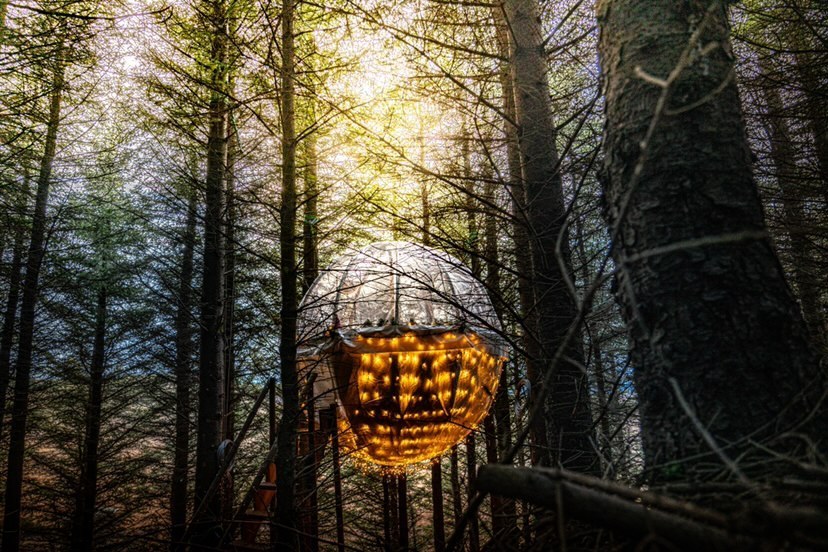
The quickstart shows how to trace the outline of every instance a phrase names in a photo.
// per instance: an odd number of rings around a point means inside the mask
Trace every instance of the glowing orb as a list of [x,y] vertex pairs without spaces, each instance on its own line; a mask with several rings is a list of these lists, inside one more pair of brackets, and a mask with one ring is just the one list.
[[316,375],[314,395],[339,403],[341,439],[346,449],[367,461],[386,466],[400,466],[426,460],[442,454],[480,424],[494,401],[504,358],[497,318],[483,286],[462,263],[444,253],[408,242],[379,242],[338,261],[316,279],[303,300],[300,310],[300,363],[303,376]]

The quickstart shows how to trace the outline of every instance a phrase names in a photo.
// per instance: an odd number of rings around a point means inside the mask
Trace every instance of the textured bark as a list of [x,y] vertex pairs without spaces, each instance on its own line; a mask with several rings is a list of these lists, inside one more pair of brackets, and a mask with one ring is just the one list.
[[[217,448],[223,436],[224,377],[224,329],[223,294],[224,264],[223,223],[225,167],[227,146],[227,100],[225,95],[227,83],[226,53],[227,47],[227,15],[224,0],[214,0],[203,7],[209,14],[212,34],[211,59],[214,63],[211,78],[211,97],[208,110],[209,126],[207,149],[204,232],[203,270],[202,274],[198,402],[195,489],[195,504],[201,503],[218,472]],[[195,542],[205,549],[213,544],[220,535],[221,504],[217,492],[208,502],[195,533]]]
[[281,315],[281,335],[279,348],[283,411],[278,436],[278,451],[276,461],[278,475],[276,516],[278,545],[284,550],[294,550],[298,549],[297,528],[297,515],[295,495],[296,465],[296,437],[300,414],[299,394],[296,361],[296,324],[298,301],[297,294],[296,235],[296,159],[294,30],[295,0],[284,0],[282,5],[281,84],[282,162],[282,184],[280,214],[280,275],[282,295]]
[[171,534],[171,550],[176,550],[184,534],[186,527],[189,461],[192,367],[193,337],[192,318],[192,282],[194,266],[193,255],[195,246],[197,214],[195,193],[190,192],[188,201],[186,221],[182,238],[183,246],[178,287],[178,301],[175,318],[175,379],[176,383],[175,402],[175,448],[170,500]]
[[31,237],[26,264],[26,273],[22,290],[20,321],[20,333],[16,363],[14,392],[6,479],[2,543],[0,547],[5,552],[17,552],[20,547],[20,515],[26,430],[36,308],[39,294],[39,280],[40,270],[45,253],[46,211],[48,200],[52,167],[55,156],[61,112],[61,103],[64,86],[64,65],[58,61],[53,74],[48,121],[43,153],[40,164],[32,223]]
[[95,324],[93,351],[89,385],[89,396],[86,408],[86,421],[82,462],[78,488],[76,492],[72,526],[71,545],[72,552],[85,552],[93,550],[94,536],[94,519],[97,494],[98,455],[101,427],[101,417],[105,363],[105,344],[107,325],[107,313],[108,293],[105,286],[98,291]]
[[[614,237],[614,256],[618,269],[619,298],[628,327],[640,411],[645,462],[651,481],[713,478],[723,466],[703,437],[702,429],[730,459],[753,451],[747,439],[763,443],[790,430],[809,436],[824,453],[825,411],[816,404],[826,391],[824,372],[820,371],[803,321],[765,232],[763,213],[752,174],[736,86],[730,77],[733,67],[725,8],[711,1],[682,2],[639,0],[599,1],[600,51],[606,97],[605,162],[608,215]],[[711,51],[670,80],[667,90],[636,75],[636,67],[659,79],[667,79],[679,63],[683,50],[700,51],[690,40],[695,30],[700,33],[699,44],[714,44]],[[760,475],[773,470],[769,459],[754,463],[742,455],[742,469],[750,475],[749,465]],[[790,442],[775,441],[786,455],[798,452]],[[674,112],[665,113],[657,107],[664,92],[664,106]]]
[[806,234],[808,225],[805,216],[803,202],[806,192],[800,184],[801,180],[796,163],[795,149],[791,139],[791,132],[785,116],[784,108],[780,93],[771,77],[773,70],[767,59],[762,64],[762,73],[765,78],[761,88],[767,108],[765,120],[769,134],[771,150],[770,154],[774,165],[776,178],[782,197],[784,227],[790,241],[792,268],[792,278],[798,292],[803,315],[812,339],[822,347],[826,346],[825,334],[826,330],[820,297],[820,281],[822,276],[816,263],[812,243]]
[[597,456],[591,443],[592,425],[586,376],[581,370],[583,352],[579,337],[566,345],[566,356],[574,362],[565,361],[554,367],[550,366],[552,356],[563,344],[563,338],[575,318],[576,306],[565,285],[565,276],[559,266],[571,274],[571,261],[568,239],[561,240],[561,250],[557,252],[557,240],[563,229],[565,214],[561,178],[556,147],[556,131],[553,123],[547,78],[547,71],[537,4],[534,0],[505,0],[504,9],[510,32],[510,62],[514,87],[519,143],[526,197],[526,212],[530,230],[530,242],[534,267],[534,286],[536,306],[538,310],[538,332],[541,345],[540,372],[532,383],[535,391],[541,388],[543,379],[550,370],[554,370],[543,408],[546,426],[546,441],[550,447],[551,457],[541,457],[541,461],[583,472],[595,471],[598,467]]

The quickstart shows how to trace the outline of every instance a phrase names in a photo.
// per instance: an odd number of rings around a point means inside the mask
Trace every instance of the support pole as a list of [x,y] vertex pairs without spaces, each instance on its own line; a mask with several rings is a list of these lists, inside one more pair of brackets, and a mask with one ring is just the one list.
[[399,512],[398,516],[399,520],[399,548],[400,552],[407,552],[409,549],[409,534],[408,519],[407,496],[407,476],[403,473],[396,477],[397,481],[397,489]]
[[337,546],[338,552],[345,552],[344,535],[344,523],[341,480],[340,457],[337,420],[337,408],[335,404],[330,406],[330,417],[332,425],[332,447],[333,469],[335,499],[336,533]]
[[[468,498],[469,504],[472,502],[475,492],[475,484],[477,471],[476,464],[475,435],[472,431],[466,439],[467,451]],[[472,516],[469,523],[469,548],[470,552],[479,552],[480,548],[479,543],[479,525],[477,516]]]
[[433,525],[435,552],[444,552],[445,548],[445,536],[442,481],[442,465],[439,457],[431,464],[431,479],[432,497]]
[[391,476],[389,474],[383,473],[382,477],[383,495],[383,508],[382,508],[384,532],[384,548],[385,552],[393,552],[391,529],[391,503],[390,480]]

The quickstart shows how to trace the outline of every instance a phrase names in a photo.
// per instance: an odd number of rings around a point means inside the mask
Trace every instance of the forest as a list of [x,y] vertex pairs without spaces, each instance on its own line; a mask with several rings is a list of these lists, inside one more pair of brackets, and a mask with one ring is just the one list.
[[3,551],[345,551],[828,550],[828,8],[820,0],[0,0],[0,467]]

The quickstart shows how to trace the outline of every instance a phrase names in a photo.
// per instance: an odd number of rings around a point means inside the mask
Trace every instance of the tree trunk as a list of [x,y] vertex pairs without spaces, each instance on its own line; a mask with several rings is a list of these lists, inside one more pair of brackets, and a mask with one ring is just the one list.
[[[3,319],[2,333],[0,337],[0,438],[2,437],[5,427],[6,399],[11,376],[11,352],[13,344],[16,318],[20,292],[21,272],[23,257],[23,248],[24,232],[22,223],[18,222],[15,232],[12,253],[12,261],[10,271],[8,297]],[[23,196],[27,198],[29,186],[27,182]]]
[[826,344],[825,335],[825,325],[820,298],[818,267],[815,261],[812,245],[806,235],[807,225],[803,204],[806,194],[800,183],[800,177],[795,161],[796,157],[780,94],[771,77],[773,70],[768,60],[762,60],[761,67],[764,80],[761,87],[767,108],[765,120],[769,135],[771,149],[770,153],[775,169],[775,176],[782,195],[784,226],[790,241],[792,271],[793,281],[797,289],[804,319],[808,327],[812,339],[823,348]]
[[828,103],[824,87],[826,73],[824,62],[820,64],[818,54],[812,53],[811,48],[801,35],[805,29],[798,29],[795,33],[794,47],[797,51],[795,65],[804,97],[803,109],[807,124],[812,135],[814,142],[823,198],[826,202],[825,209],[828,210]]
[[527,218],[531,229],[530,242],[534,267],[535,300],[538,311],[538,331],[542,349],[540,363],[542,376],[533,381],[533,396],[537,396],[542,379],[550,370],[554,370],[544,406],[546,422],[546,441],[551,448],[552,457],[543,459],[575,471],[594,472],[598,469],[597,455],[592,446],[592,424],[586,375],[582,372],[583,354],[579,336],[566,345],[566,356],[572,361],[565,361],[554,367],[550,366],[551,358],[563,343],[563,338],[576,316],[575,300],[568,292],[560,265],[571,275],[570,249],[566,236],[561,241],[561,251],[557,252],[557,240],[564,228],[565,215],[556,141],[556,131],[553,123],[547,78],[547,71],[537,2],[533,0],[506,0],[504,8],[510,31],[510,60],[514,86],[519,142],[526,195]]
[[280,364],[283,406],[283,411],[278,438],[277,471],[277,500],[276,517],[279,523],[277,531],[279,545],[284,550],[296,550],[298,546],[295,492],[296,464],[296,438],[300,412],[296,354],[297,280],[297,269],[295,257],[296,225],[296,140],[295,119],[294,0],[284,0],[282,7],[281,82],[282,166],[280,248],[281,255],[280,266],[282,297],[281,315]]
[[[628,328],[640,408],[645,463],[651,481],[707,479],[718,475],[722,456],[741,459],[744,474],[752,464],[759,474],[773,471],[772,460],[747,442],[765,443],[791,429],[824,444],[825,410],[818,403],[827,388],[804,323],[767,237],[760,200],[753,179],[737,90],[732,78],[733,60],[729,46],[727,13],[720,2],[700,1],[680,3],[643,0],[603,0],[597,7],[601,29],[600,51],[606,96],[605,160],[606,180],[604,184],[618,270],[619,297]],[[710,43],[712,50],[679,72],[685,51],[696,54]],[[791,442],[776,441],[772,446],[791,456],[798,452]],[[712,440],[722,449],[718,455],[711,451]]]
[[[515,250],[515,261],[521,317],[523,356],[529,381],[534,383],[541,377],[538,363],[541,353],[538,337],[537,312],[531,278],[534,271],[531,255],[524,254],[531,249],[528,233],[529,225],[526,216],[526,196],[524,186],[516,121],[514,88],[509,64],[504,64],[499,76],[503,95],[504,129],[509,173],[508,189],[511,197],[512,223],[512,231]],[[546,422],[544,416],[537,416],[531,420],[532,464],[548,465],[551,461],[546,435]],[[494,11],[499,53],[505,60],[510,56],[508,25],[502,12],[499,8]]]
[[107,324],[107,308],[108,294],[104,285],[98,292],[95,322],[95,330],[89,388],[89,397],[86,410],[86,423],[83,452],[83,460],[75,502],[71,540],[71,550],[78,552],[87,552],[93,550],[94,534],[94,519],[97,494],[98,455],[101,427],[101,417],[105,363],[105,344]]
[[304,193],[305,197],[303,231],[303,294],[307,291],[318,275],[319,270],[318,251],[318,224],[319,220],[317,206],[319,192],[318,187],[318,165],[317,142],[315,133],[311,133],[304,141],[305,160],[304,181]]
[[[497,218],[493,211],[496,201],[494,180],[489,179],[484,188],[484,197],[490,206],[484,224],[486,274],[485,285],[493,299],[493,304],[499,319],[503,320],[504,308],[501,289]],[[511,432],[511,415],[508,394],[508,370],[504,364],[492,413],[490,414],[491,422],[487,427],[487,462],[494,463],[512,447]],[[502,549],[508,547],[517,534],[516,507],[514,500],[491,496],[493,540],[496,546]]]
[[178,300],[175,319],[175,378],[176,382],[175,403],[175,448],[170,500],[171,532],[171,550],[176,550],[185,532],[187,511],[187,487],[189,472],[189,459],[192,363],[192,299],[193,257],[195,245],[197,215],[195,191],[190,191],[187,208],[187,217],[182,239],[183,246],[178,288]]
[[[227,43],[226,5],[223,0],[216,0],[209,5],[213,29],[211,57],[214,63],[211,79],[211,97],[209,107],[209,130],[207,150],[204,232],[203,274],[202,278],[198,404],[198,429],[196,455],[195,500],[197,505],[206,497],[206,493],[218,472],[217,448],[223,436],[224,377],[224,314],[223,310],[224,248],[222,237],[223,231],[224,185],[227,144],[227,100],[225,94],[227,83],[226,53]],[[221,512],[220,498],[217,492],[207,504],[195,535],[196,543],[206,549],[216,543],[221,530],[220,520]]]
[[471,137],[465,127],[462,132],[461,154],[463,159],[463,167],[464,189],[466,196],[465,212],[466,216],[466,224],[468,235],[467,242],[465,246],[466,253],[470,259],[470,266],[472,274],[478,279],[481,274],[481,263],[479,247],[479,235],[477,221],[477,214],[476,187],[471,165],[471,154],[470,149]]
[[[228,129],[225,178],[225,196],[224,245],[224,380],[225,387],[224,392],[225,403],[224,408],[224,423],[223,438],[233,440],[235,432],[235,418],[234,414],[235,398],[235,352],[234,348],[235,308],[236,285],[235,280],[236,273],[235,232],[236,223],[235,178],[236,162],[239,146],[237,129],[233,126],[233,116],[231,110],[228,114]],[[232,512],[232,504],[228,509]],[[228,489],[231,494],[233,489]]]
[[43,155],[41,159],[32,223],[31,237],[26,264],[26,274],[23,286],[20,319],[20,333],[16,365],[5,495],[2,546],[3,552],[18,552],[20,545],[20,516],[26,431],[36,306],[39,294],[39,275],[45,252],[46,210],[53,162],[55,157],[61,110],[61,102],[64,85],[64,65],[58,61],[53,76],[49,113]]

